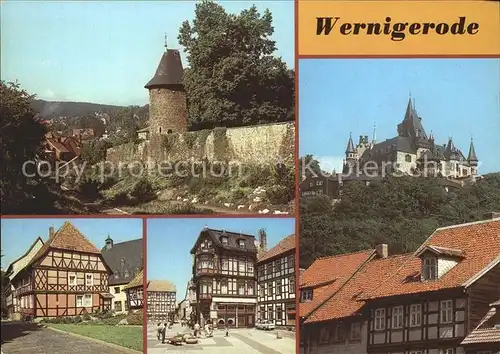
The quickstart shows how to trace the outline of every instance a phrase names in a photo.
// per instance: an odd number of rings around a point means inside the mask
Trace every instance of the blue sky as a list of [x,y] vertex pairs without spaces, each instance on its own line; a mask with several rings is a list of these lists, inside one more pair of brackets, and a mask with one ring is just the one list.
[[467,156],[472,134],[477,155],[480,161],[479,173],[500,171],[500,160],[497,155],[500,150],[500,59],[304,59],[299,61],[299,113],[300,155],[311,154],[318,158],[324,170],[331,172],[335,168],[339,171],[351,131],[356,144],[360,135],[367,135],[371,138],[375,121],[377,142],[397,136],[397,125],[404,117],[410,92],[415,101],[418,114],[423,118],[423,125],[427,133],[433,132],[437,143],[445,144],[451,135],[455,144]]
[[176,285],[178,302],[184,298],[187,284],[192,275],[192,258],[190,251],[205,225],[213,229],[224,229],[228,231],[240,232],[257,236],[258,230],[262,228],[266,229],[268,249],[275,246],[281,240],[287,236],[294,233],[296,220],[289,218],[199,218],[179,219],[175,218],[161,219],[148,219],[147,226],[147,279],[168,280]]
[[[42,2],[8,1],[2,3],[1,34],[1,71],[3,80],[12,81],[17,79],[28,92],[37,94],[39,98],[51,100],[78,101],[125,105],[132,104],[145,105],[149,99],[144,86],[153,76],[164,49],[164,33],[168,35],[170,48],[180,48],[177,42],[178,29],[184,20],[193,20],[195,1],[100,1],[80,2],[60,1]],[[273,37],[278,49],[275,55],[283,57],[291,68],[294,62],[294,1],[254,1],[261,13],[268,7],[272,13],[275,32]],[[237,13],[252,6],[253,2],[226,1],[221,3],[229,13]],[[182,53],[184,65],[188,65],[184,53]]]
[[7,267],[11,262],[24,254],[36,239],[39,235],[45,243],[48,239],[49,231],[49,227],[53,226],[56,231],[62,226],[65,221],[71,221],[76,228],[80,230],[96,247],[100,249],[104,246],[106,237],[109,234],[115,243],[142,238],[143,230],[142,219],[123,218],[117,219],[105,219],[101,218],[97,219],[88,218],[68,219],[59,218],[55,219],[35,219],[1,219],[1,250],[4,257],[2,257],[2,268]]

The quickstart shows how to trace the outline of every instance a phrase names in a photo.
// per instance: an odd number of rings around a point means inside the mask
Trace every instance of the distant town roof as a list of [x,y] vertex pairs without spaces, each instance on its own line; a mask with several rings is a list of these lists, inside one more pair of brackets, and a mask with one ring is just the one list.
[[176,292],[176,286],[172,283],[166,280],[148,280],[147,287],[147,291],[150,292]]

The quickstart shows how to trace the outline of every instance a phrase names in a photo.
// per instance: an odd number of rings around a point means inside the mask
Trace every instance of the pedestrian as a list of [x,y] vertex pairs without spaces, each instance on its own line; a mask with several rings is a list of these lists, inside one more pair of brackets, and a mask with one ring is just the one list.
[[229,335],[229,326],[226,322],[225,327],[225,336],[228,337]]
[[165,339],[167,327],[167,323],[165,321],[164,326],[162,330],[162,344],[165,344]]
[[199,323],[196,323],[194,326],[194,335],[197,339],[200,331],[200,327]]
[[159,341],[162,333],[162,325],[160,321],[157,325],[157,338]]

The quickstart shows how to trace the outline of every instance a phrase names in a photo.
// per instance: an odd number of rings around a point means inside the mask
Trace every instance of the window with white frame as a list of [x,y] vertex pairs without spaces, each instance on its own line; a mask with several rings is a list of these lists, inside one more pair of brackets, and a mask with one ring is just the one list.
[[93,286],[93,273],[89,273],[91,274],[85,274],[85,285],[88,286]]
[[77,295],[76,298],[76,306],[79,307],[83,307],[83,295]]
[[396,329],[404,327],[403,326],[403,306],[396,306],[398,307],[393,307],[392,312],[392,328]]
[[75,273],[72,273],[68,274],[68,285],[72,286],[76,286],[77,284],[77,277]]
[[375,310],[374,323],[374,329],[377,330],[384,330],[385,328],[385,308],[381,309],[377,309]]
[[220,239],[222,244],[224,245],[228,245],[228,238],[226,237],[221,237],[221,239]]
[[313,290],[302,290],[301,293],[301,301],[304,302],[309,301],[313,299]]
[[359,322],[355,322],[351,324],[350,329],[350,340],[360,340],[361,338],[361,325]]
[[445,300],[440,302],[440,323],[451,323],[453,320],[453,301],[451,300]]
[[421,325],[422,315],[422,311],[421,304],[414,304],[410,306],[410,327],[414,327],[419,326]]
[[240,239],[239,242],[239,247],[240,249],[244,249],[245,247],[245,241]]
[[83,303],[84,307],[92,307],[92,294],[85,294],[83,299]]
[[419,350],[415,351],[410,351],[409,354],[423,354],[423,352]]
[[423,271],[422,276],[423,274],[423,280],[433,280],[437,279],[438,276],[437,271],[437,258],[433,257],[428,257],[423,259]]

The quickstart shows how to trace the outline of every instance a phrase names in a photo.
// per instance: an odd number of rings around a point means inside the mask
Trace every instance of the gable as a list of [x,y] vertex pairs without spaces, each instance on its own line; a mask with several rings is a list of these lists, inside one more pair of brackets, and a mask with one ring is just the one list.
[[34,243],[33,243],[25,254],[10,264],[7,270],[8,276],[11,281],[24,269],[28,266],[30,262],[40,250],[43,246],[43,241],[39,236]]
[[34,266],[53,267],[64,269],[87,270],[102,272],[108,272],[109,269],[100,255],[92,254],[85,254],[77,252],[67,251],[55,249],[49,249],[47,253],[43,255],[40,259]]

